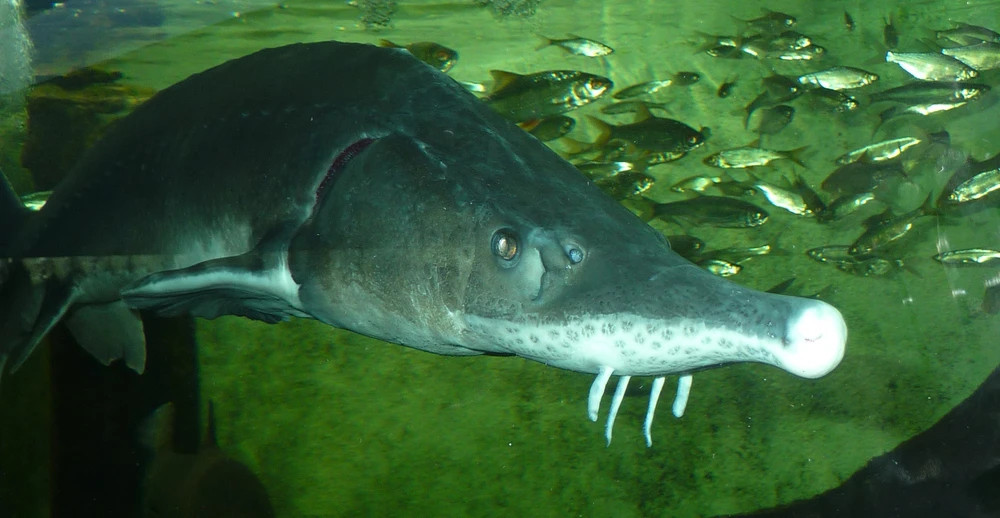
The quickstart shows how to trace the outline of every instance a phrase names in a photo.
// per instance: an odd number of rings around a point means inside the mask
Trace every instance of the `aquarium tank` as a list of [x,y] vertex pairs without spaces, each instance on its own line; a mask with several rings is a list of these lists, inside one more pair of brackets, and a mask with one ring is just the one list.
[[488,0],[0,0],[0,388],[0,518],[83,517],[593,516],[598,517],[1000,517],[1000,54],[1000,3],[991,1],[819,2]]

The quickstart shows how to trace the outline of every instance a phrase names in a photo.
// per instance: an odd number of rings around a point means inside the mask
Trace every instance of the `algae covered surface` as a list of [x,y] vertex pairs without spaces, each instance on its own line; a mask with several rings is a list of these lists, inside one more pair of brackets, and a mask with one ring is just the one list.
[[[940,249],[1000,246],[996,209],[956,220],[921,219],[905,256],[909,269],[887,277],[856,277],[808,260],[805,249],[828,244],[849,244],[860,232],[859,226],[825,226],[772,209],[773,222],[753,230],[686,229],[655,221],[666,234],[689,230],[716,248],[774,243],[784,253],[752,260],[734,280],[763,290],[794,275],[804,294],[825,289],[825,299],[842,311],[849,327],[847,355],[833,374],[809,381],[763,365],[736,365],[697,373],[685,416],[676,420],[669,411],[671,377],[652,429],[653,447],[647,449],[641,435],[650,379],[635,379],[621,409],[610,448],[604,442],[607,397],[597,424],[586,418],[586,397],[593,378],[516,358],[434,356],[303,320],[272,326],[235,318],[198,322],[202,400],[215,402],[220,448],[258,472],[281,516],[663,516],[692,517],[752,511],[807,497],[836,486],[871,459],[928,427],[971,392],[1000,361],[995,342],[1000,321],[979,310],[984,279],[997,273],[988,269],[946,269],[929,258]],[[584,2],[542,1],[532,16],[505,18],[472,2],[398,2],[388,26],[377,32],[364,29],[358,9],[342,2],[292,1],[233,14],[222,22],[126,53],[107,63],[131,83],[160,89],[194,72],[257,49],[301,41],[434,41],[459,51],[460,60],[450,74],[460,80],[487,83],[491,68],[521,73],[553,69],[577,69],[609,76],[621,87],[691,69],[703,75],[700,83],[661,95],[672,117],[713,131],[709,142],[690,157],[650,170],[658,183],[647,195],[660,202],[679,198],[667,188],[682,177],[713,172],[700,161],[713,151],[747,144],[756,137],[743,128],[744,107],[757,95],[761,78],[773,72],[792,75],[840,64],[870,68],[893,86],[904,77],[897,66],[881,63],[884,20],[891,13],[900,31],[900,47],[917,51],[931,33],[956,21],[1000,20],[1000,7],[988,2],[908,2],[904,9],[887,2],[773,2],[766,7],[796,15],[801,30],[829,49],[821,64],[717,60],[697,52],[698,33],[727,34],[739,21],[761,15],[757,7],[715,0],[696,4],[658,1]],[[808,146],[802,176],[816,186],[833,168],[833,157],[872,141],[876,111],[841,116],[801,107],[792,125],[766,142],[777,150]],[[895,121],[877,134],[882,138],[949,130],[952,148],[981,160],[1000,151],[995,96],[936,119]],[[599,59],[570,56],[555,48],[536,50],[541,36],[564,37],[570,33],[597,39],[617,51]],[[922,191],[901,188],[895,198],[901,207],[912,206],[945,181],[932,169],[915,180]],[[601,115],[596,104],[571,115],[579,119],[572,137],[585,141],[595,138],[582,113],[623,124],[630,117]],[[738,77],[732,97],[716,98],[718,84]],[[785,163],[767,171],[774,179],[793,170]],[[845,9],[858,26],[849,33],[844,26]]]

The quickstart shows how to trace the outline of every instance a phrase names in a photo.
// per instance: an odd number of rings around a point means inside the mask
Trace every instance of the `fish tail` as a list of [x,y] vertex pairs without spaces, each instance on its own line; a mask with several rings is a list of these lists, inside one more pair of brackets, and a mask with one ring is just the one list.
[[536,46],[534,50],[538,51],[553,45],[555,41],[542,35],[538,35],[538,38],[540,38],[540,43]]
[[604,121],[595,117],[587,115],[588,118],[597,129],[599,133],[596,140],[592,143],[594,147],[600,147],[607,143],[611,137],[613,129],[611,125]]
[[809,147],[807,146],[804,146],[791,150],[785,152],[785,156],[790,160],[796,164],[804,168],[809,169],[807,165],[802,161],[802,155],[804,151]]

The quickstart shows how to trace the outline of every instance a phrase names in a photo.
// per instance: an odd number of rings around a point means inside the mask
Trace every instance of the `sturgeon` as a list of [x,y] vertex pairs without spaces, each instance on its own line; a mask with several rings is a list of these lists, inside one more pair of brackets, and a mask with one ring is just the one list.
[[234,314],[274,324],[297,316],[440,355],[513,355],[596,377],[588,398],[588,415],[595,422],[608,379],[619,376],[604,432],[610,445],[613,423],[631,376],[654,377],[644,428],[646,443],[665,375],[680,375],[674,415],[683,414],[694,371],[736,362],[762,362],[808,379],[826,375],[842,360],[847,329],[839,310],[821,301],[758,292],[714,276],[675,254],[663,236],[594,186],[569,163],[446,76],[402,50],[334,41],[272,48],[219,65],[161,91],[110,128],[55,190],[41,211],[28,213],[7,186],[0,190],[0,265],[0,363],[16,369],[55,325],[63,321],[80,345],[105,364],[120,359],[139,373],[145,366],[145,347],[139,309],[166,316],[186,314],[208,319]]

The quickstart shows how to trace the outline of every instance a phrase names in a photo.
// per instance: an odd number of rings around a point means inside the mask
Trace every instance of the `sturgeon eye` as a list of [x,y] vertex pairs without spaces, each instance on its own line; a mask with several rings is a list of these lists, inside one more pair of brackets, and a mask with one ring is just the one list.
[[576,264],[580,263],[583,259],[583,253],[580,249],[575,247],[571,247],[566,250],[566,253],[568,258],[572,264]]
[[511,229],[500,229],[495,232],[493,236],[491,245],[492,251],[496,256],[505,261],[511,261],[517,257],[518,251],[518,244],[516,235]]

